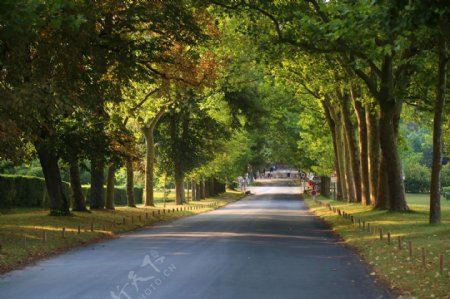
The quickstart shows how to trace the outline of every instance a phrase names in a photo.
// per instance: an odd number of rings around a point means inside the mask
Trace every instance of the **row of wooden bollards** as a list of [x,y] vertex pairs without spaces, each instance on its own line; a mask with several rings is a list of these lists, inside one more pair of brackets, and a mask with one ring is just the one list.
[[[391,232],[386,232],[386,234],[381,226],[374,226],[370,223],[365,221],[360,218],[354,216],[338,208],[334,207],[327,203],[324,203],[318,200],[315,201],[320,205],[324,206],[334,213],[342,217],[351,221],[356,227],[357,224],[359,228],[365,230],[370,234],[378,234],[380,240],[384,240],[386,236],[387,244],[393,244]],[[442,253],[438,257],[438,270],[441,276],[443,274],[444,266],[444,257]],[[408,241],[407,246],[409,259],[412,261],[413,257],[413,246],[412,241]],[[421,262],[424,267],[426,264],[426,251],[423,247],[420,249],[421,257]],[[403,239],[400,235],[397,238],[397,249],[402,251],[403,247]]]
[[[144,213],[146,214],[138,215],[136,219],[134,215],[131,216],[130,219],[131,224],[134,224],[135,220],[136,220],[140,223],[142,222],[145,215],[145,219],[149,219],[150,216],[155,217],[160,215],[185,211],[191,211],[203,209],[208,208],[213,208],[218,206],[217,202],[213,202],[206,205],[185,206],[177,208],[157,210],[153,210],[151,213],[147,212]],[[48,240],[48,231],[43,229],[42,234],[42,242],[45,244]],[[61,238],[66,239],[67,231],[66,227],[62,227],[60,231],[61,233]],[[123,217],[121,223],[113,222],[112,225],[126,225],[127,221],[126,217]],[[95,222],[91,222],[90,225],[89,230],[84,230],[86,231],[95,232],[94,223]],[[82,226],[78,225],[76,229],[76,234],[80,235],[82,232]],[[25,247],[30,239],[26,237],[28,236],[24,236],[23,240]],[[103,226],[103,231],[106,231],[106,226]],[[2,246],[0,243],[0,252],[2,252]]]
[[[152,217],[159,216],[163,214],[166,214],[185,211],[197,210],[207,208],[217,207],[217,202],[214,202],[207,205],[186,206],[184,207],[168,209],[156,210],[152,211],[151,215]],[[135,219],[133,215],[130,217],[131,224],[134,224]],[[121,218],[123,219],[121,224],[125,225],[126,223],[126,217]],[[149,214],[147,211],[145,214],[145,219],[149,219]],[[140,214],[138,217],[138,221],[142,223],[142,217]]]

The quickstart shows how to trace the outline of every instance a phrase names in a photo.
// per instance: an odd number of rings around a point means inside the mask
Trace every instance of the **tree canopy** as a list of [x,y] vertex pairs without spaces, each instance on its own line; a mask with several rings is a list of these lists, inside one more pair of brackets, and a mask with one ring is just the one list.
[[[414,176],[427,177],[420,191],[430,192],[430,223],[440,223],[440,198],[446,174],[440,175],[450,149],[447,95],[450,5],[442,1],[334,1],[316,0],[294,1],[237,0],[118,1],[82,2],[73,0],[29,1],[6,0],[0,4],[0,157],[4,163],[17,165],[38,159],[46,181],[52,214],[70,214],[70,200],[74,208],[83,209],[85,202],[81,195],[80,165],[89,159],[91,184],[90,208],[114,208],[113,197],[115,174],[122,168],[126,169],[129,205],[134,206],[132,195],[135,173],[144,170],[145,204],[152,205],[155,167],[171,177],[177,185],[177,203],[183,204],[184,180],[204,180],[211,177],[229,183],[237,176],[276,164],[292,166],[322,176],[336,175],[338,198],[393,211],[409,211],[405,197]],[[69,164],[73,199],[68,199],[62,190],[61,162]],[[105,181],[107,186],[106,198],[103,190]]]

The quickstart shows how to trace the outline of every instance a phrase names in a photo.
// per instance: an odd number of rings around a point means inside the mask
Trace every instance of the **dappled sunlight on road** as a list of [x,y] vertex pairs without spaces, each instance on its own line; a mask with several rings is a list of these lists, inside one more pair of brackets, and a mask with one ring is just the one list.
[[316,237],[296,235],[291,234],[269,233],[260,233],[252,232],[254,233],[238,232],[220,232],[204,231],[202,232],[175,232],[159,233],[158,235],[146,234],[135,234],[125,237],[131,239],[138,238],[136,239],[149,237],[158,238],[234,238],[238,237],[247,238],[249,237],[260,238],[291,239],[312,240],[316,240],[316,241],[329,239],[325,237]]
[[[312,217],[314,216],[303,210],[299,210],[279,209],[265,209],[262,207],[260,208],[253,208],[235,209],[219,210],[214,212],[215,215],[244,215],[251,214],[253,219],[255,217],[268,215],[269,217],[274,218],[274,216],[299,216]],[[258,214],[258,212],[262,213],[264,214]]]

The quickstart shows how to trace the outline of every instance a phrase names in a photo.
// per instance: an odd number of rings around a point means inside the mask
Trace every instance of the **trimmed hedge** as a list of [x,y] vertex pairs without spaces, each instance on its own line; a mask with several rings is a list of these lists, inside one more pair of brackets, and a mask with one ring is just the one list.
[[[4,208],[19,207],[46,207],[48,204],[48,195],[44,178],[28,176],[10,175],[0,175],[0,207]],[[70,184],[63,182],[63,190],[67,197],[70,195]]]
[[[114,201],[115,205],[119,206],[122,205],[127,205],[126,187],[124,186],[116,186],[114,189]],[[143,188],[141,187],[134,187],[134,195],[135,203],[140,205],[143,201]],[[87,186],[83,186],[82,188],[84,196],[88,205],[89,205],[90,201],[90,187]],[[106,188],[105,187],[105,192],[106,192]]]
[[[25,207],[48,207],[48,195],[44,179],[37,177],[13,175],[8,175],[0,174],[0,208]],[[115,188],[115,196],[114,200],[116,205],[126,205],[127,203],[125,187],[120,186]],[[134,190],[135,202],[138,204],[143,202],[143,187],[135,187]],[[71,191],[70,184],[66,182],[63,182],[63,191],[70,202],[71,199]],[[90,187],[83,187],[83,192],[87,201],[87,204],[89,204]]]

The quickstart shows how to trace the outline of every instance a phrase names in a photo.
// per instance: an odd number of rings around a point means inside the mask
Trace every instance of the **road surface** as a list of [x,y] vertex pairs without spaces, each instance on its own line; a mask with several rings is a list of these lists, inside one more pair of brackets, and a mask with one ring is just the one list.
[[57,256],[21,270],[14,271],[0,277],[0,298],[27,298],[40,299],[87,298],[91,299],[110,298],[132,299],[139,298],[189,299],[194,298],[309,298],[394,298],[387,290],[376,284],[368,269],[351,250],[341,245],[337,239],[320,220],[309,212],[298,196],[300,189],[296,187],[271,187],[253,187],[254,195],[215,211],[177,220],[172,222],[122,235],[119,239],[103,242]]

